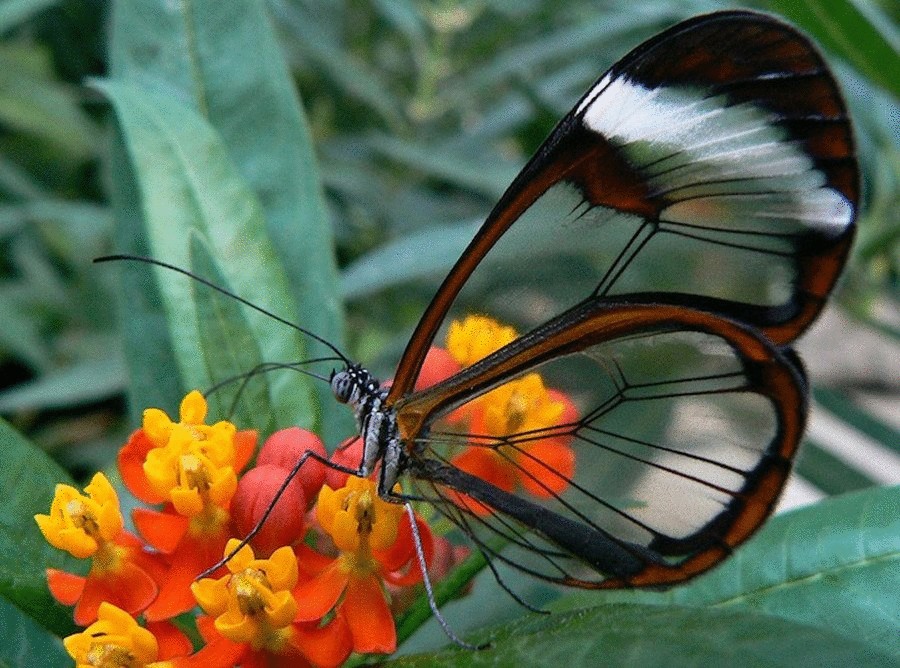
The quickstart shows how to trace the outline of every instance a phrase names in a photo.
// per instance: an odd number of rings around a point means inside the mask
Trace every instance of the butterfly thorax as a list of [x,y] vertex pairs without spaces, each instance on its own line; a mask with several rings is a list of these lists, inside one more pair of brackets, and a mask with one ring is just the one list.
[[346,369],[332,373],[331,382],[332,390],[337,400],[348,405],[353,409],[360,435],[363,441],[363,454],[358,473],[362,477],[367,477],[372,473],[380,460],[382,464],[379,485],[379,492],[383,497],[392,489],[400,473],[402,457],[402,451],[395,411],[385,404],[389,389],[382,387],[380,383],[369,371],[357,364],[351,364]]

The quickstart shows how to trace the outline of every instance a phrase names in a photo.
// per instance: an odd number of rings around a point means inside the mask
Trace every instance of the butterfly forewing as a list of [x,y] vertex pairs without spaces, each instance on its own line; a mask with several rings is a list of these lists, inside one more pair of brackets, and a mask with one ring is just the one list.
[[635,49],[600,78],[556,128],[502,198],[438,291],[401,360],[390,399],[394,401],[411,391],[427,349],[447,316],[477,308],[499,315],[514,315],[526,330],[590,297],[642,295],[727,315],[759,328],[776,343],[790,343],[819,312],[839,273],[851,241],[858,197],[858,175],[849,123],[837,86],[819,54],[804,36],[774,18],[748,12],[722,12],[681,23]]
[[[499,558],[536,575],[564,583],[591,586],[658,584],[682,580],[713,565],[744,540],[770,511],[785,480],[802,431],[806,409],[805,386],[800,368],[753,330],[703,312],[672,306],[618,304],[597,300],[564,316],[565,328],[553,321],[445,382],[406,400],[400,413],[418,418],[401,426],[416,452],[416,496],[432,501],[489,552],[499,536],[506,544]],[[566,397],[576,411],[499,434],[491,424],[470,419],[491,388],[509,388],[536,374],[550,391],[550,402]],[[469,433],[459,425],[479,426]]]

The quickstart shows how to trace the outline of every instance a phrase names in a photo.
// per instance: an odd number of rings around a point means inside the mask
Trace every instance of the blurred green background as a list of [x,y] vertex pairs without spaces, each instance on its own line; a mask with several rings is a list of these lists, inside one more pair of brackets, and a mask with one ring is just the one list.
[[[267,5],[307,114],[324,187],[327,216],[335,239],[349,350],[387,376],[437,280],[530,153],[593,80],[632,46],[682,17],[731,5],[701,0],[632,2],[497,0],[429,2],[410,0],[272,0]],[[96,1],[2,0],[0,14],[0,412],[79,478],[107,465],[137,417],[127,411],[128,377],[122,349],[117,273],[90,264],[96,255],[125,249],[115,237],[116,215],[110,203],[110,175],[115,169],[109,104],[85,80],[107,76],[111,3]],[[888,2],[771,2],[743,5],[784,14],[819,39],[843,84],[855,118],[865,178],[865,198],[855,250],[832,309],[839,312],[838,340],[827,332],[810,356],[817,397],[844,420],[896,449],[890,413],[896,418],[898,314],[898,116],[897,3]],[[825,452],[807,467],[829,493],[865,485],[867,478],[837,467]],[[397,262],[407,244],[430,252]]]
[[[643,39],[690,15],[737,5],[709,0],[598,1],[594,0],[270,0],[265,5],[306,114],[322,187],[323,239],[334,238],[335,277],[329,244],[317,246],[318,278],[333,276],[322,292],[341,297],[346,321],[327,309],[278,311],[337,340],[383,377],[390,375],[407,337],[445,271],[533,150],[601,72]],[[152,271],[143,265],[120,272],[91,262],[98,255],[144,247],[131,219],[122,147],[109,100],[128,113],[125,89],[99,88],[88,83],[145,68],[158,74],[171,65],[156,48],[167,39],[160,34],[138,35],[137,29],[175,16],[179,2],[139,3],[159,15],[138,23],[127,2],[1,0],[0,15],[0,414],[82,482],[98,469],[111,470],[117,450],[138,423],[140,410],[154,402],[173,413],[181,387],[168,367],[147,373],[156,352],[134,349],[151,320],[126,288]],[[810,368],[816,406],[790,504],[900,480],[900,330],[898,181],[900,177],[900,71],[899,4],[890,0],[763,0],[739,5],[779,13],[816,38],[844,87],[857,131],[865,194],[854,253],[830,308],[799,346]],[[275,243],[293,281],[291,253],[306,244],[308,233],[286,215]],[[519,612],[497,591],[479,583],[480,599],[469,608],[494,621]],[[252,44],[231,48],[225,42],[219,81],[257,55]],[[251,138],[257,146],[278,129],[246,123],[235,114],[228,139]],[[328,446],[349,430],[346,412],[331,420],[324,406]],[[261,176],[256,191],[266,211],[294,174],[268,188]],[[305,180],[307,206],[319,207],[315,165],[306,160],[314,181]],[[183,350],[215,347],[209,339],[177,341]],[[244,177],[270,173],[273,165],[254,164]],[[242,295],[271,286],[251,280]],[[417,646],[443,642],[438,630]],[[291,282],[296,301],[307,296]],[[468,611],[471,626],[481,622]]]

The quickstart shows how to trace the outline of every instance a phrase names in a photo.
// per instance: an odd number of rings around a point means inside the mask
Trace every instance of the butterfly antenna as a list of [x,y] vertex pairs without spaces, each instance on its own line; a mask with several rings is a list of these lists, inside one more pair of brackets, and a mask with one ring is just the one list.
[[470,650],[481,650],[489,647],[489,643],[478,645],[469,644],[458,637],[440,611],[436,603],[430,578],[428,574],[421,537],[416,520],[414,511],[411,504],[407,502],[404,506],[409,518],[418,565],[423,577],[423,582],[429,606],[435,618],[448,638],[459,647]]
[[[243,381],[244,384],[254,377],[272,371],[285,369],[294,371],[321,381],[330,382],[330,379],[319,374],[300,368],[300,365],[325,361],[343,361],[339,358],[331,356],[295,362],[287,362],[283,363],[275,362],[265,362],[257,365],[248,371],[228,377],[218,382],[205,391],[205,396],[209,396],[226,386],[238,381]],[[237,392],[242,392],[242,389]]]
[[149,257],[127,254],[114,254],[93,259],[93,263],[101,263],[117,261],[130,261],[141,262],[170,270],[188,277],[220,293],[233,299],[258,312],[292,328],[297,331],[322,344],[335,353],[343,363],[349,365],[350,361],[338,348],[328,341],[312,332],[272,312],[267,310],[232,292],[206,279],[178,266]]

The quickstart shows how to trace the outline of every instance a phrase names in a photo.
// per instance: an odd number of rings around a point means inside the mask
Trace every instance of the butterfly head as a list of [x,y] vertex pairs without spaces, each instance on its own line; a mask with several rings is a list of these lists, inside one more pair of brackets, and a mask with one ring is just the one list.
[[373,394],[379,389],[379,383],[371,373],[358,364],[352,364],[341,371],[332,371],[330,379],[331,389],[336,399],[340,402],[356,406],[364,396]]

